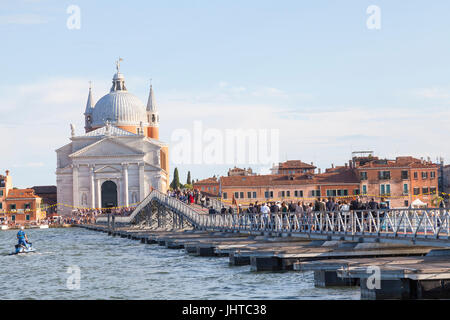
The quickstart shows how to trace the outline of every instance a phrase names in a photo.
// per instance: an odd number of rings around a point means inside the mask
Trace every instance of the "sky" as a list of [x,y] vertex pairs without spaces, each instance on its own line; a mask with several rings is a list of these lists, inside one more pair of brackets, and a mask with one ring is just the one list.
[[[94,101],[108,93],[118,57],[122,57],[121,71],[125,76],[127,89],[146,103],[151,78],[160,114],[160,137],[173,151],[178,145],[173,133],[181,129],[193,133],[195,123],[200,121],[204,129],[213,129],[223,133],[228,129],[279,130],[278,161],[298,159],[322,168],[348,163],[352,151],[370,150],[384,159],[408,155],[450,161],[450,62],[449,19],[450,3],[446,1],[378,1],[350,0],[340,1],[258,0],[224,1],[214,0],[122,1],[0,0],[0,174],[9,169],[16,187],[56,184],[56,149],[70,142],[70,123],[74,124],[77,134],[83,134],[85,108],[89,85],[92,80]],[[267,173],[270,164],[229,163],[217,164],[170,162],[170,171],[178,167],[182,183],[189,169],[194,180],[227,173],[228,167],[253,167],[256,172]],[[367,22],[373,15],[366,10],[373,5],[379,8],[379,29],[368,28]],[[73,25],[71,6],[79,8],[79,28],[68,28]]]

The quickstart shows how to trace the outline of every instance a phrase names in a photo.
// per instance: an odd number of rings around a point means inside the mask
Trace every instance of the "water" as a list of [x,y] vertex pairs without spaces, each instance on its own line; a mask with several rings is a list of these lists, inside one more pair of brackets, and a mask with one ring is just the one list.
[[[280,273],[250,272],[250,266],[228,267],[228,258],[216,258],[196,257],[185,254],[183,250],[172,250],[156,245],[146,245],[134,240],[107,236],[106,234],[79,228],[67,228],[63,229],[41,229],[27,230],[27,234],[38,252],[22,255],[8,255],[14,248],[16,241],[16,230],[0,231],[0,299],[360,299],[359,288],[342,288],[328,289],[314,288],[313,273],[288,272]],[[80,289],[69,290],[67,281],[71,274],[66,272],[70,266],[80,267]]]

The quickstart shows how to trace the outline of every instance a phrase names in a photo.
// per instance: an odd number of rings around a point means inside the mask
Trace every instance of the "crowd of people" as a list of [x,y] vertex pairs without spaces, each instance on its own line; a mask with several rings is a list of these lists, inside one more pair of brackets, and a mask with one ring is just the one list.
[[210,208],[211,204],[211,200],[207,195],[203,194],[198,190],[194,189],[179,189],[175,190],[170,190],[168,191],[168,195],[177,199],[189,205],[194,204],[200,205],[203,208]]
[[[382,197],[380,202],[376,202],[374,198],[364,201],[359,196],[350,201],[342,200],[335,201],[335,198],[319,198],[312,202],[308,202],[300,201],[296,202],[276,201],[267,202],[259,204],[257,200],[255,203],[250,203],[247,209],[243,209],[241,205],[238,206],[238,213],[262,213],[261,209],[265,213],[268,209],[270,213],[276,213],[280,212],[289,213],[308,213],[317,211],[324,212],[360,210],[368,210],[389,209],[389,204]],[[223,207],[221,213],[231,213],[229,209]]]

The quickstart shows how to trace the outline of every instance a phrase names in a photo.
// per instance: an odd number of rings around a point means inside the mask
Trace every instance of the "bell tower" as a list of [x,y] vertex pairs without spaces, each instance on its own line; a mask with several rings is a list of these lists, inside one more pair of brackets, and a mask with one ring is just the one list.
[[159,138],[159,116],[156,105],[152,85],[150,85],[150,91],[146,110],[147,114],[147,120],[149,124],[148,128],[147,129],[147,136],[150,138],[158,140]]
[[92,130],[92,114],[93,110],[92,93],[92,86],[90,81],[89,84],[89,92],[86,107],[84,115],[85,115],[85,131],[86,133]]

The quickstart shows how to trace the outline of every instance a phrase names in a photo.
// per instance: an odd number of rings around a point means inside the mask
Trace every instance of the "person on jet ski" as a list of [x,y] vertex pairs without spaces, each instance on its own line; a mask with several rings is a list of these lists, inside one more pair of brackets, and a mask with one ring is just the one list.
[[17,235],[18,241],[18,245],[21,245],[28,249],[29,246],[29,241],[27,236],[24,231],[24,227],[22,225]]

